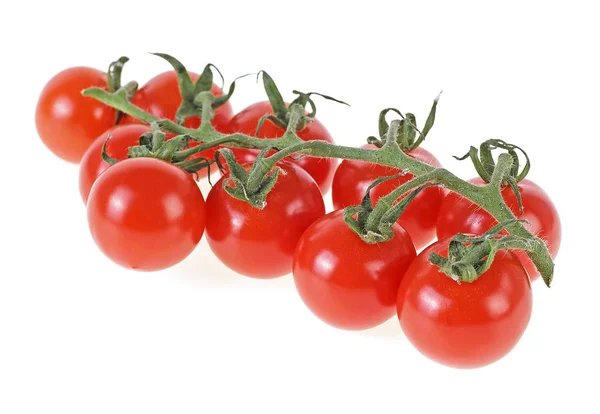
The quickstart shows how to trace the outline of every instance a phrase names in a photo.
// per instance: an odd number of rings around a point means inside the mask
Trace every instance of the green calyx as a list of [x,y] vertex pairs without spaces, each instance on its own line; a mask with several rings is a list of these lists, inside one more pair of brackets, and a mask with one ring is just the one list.
[[[212,111],[226,103],[231,97],[235,89],[235,83],[237,79],[233,81],[227,93],[221,96],[215,97],[211,92],[213,84],[213,70],[215,70],[223,82],[223,76],[217,67],[211,63],[207,64],[198,79],[194,82],[191,78],[185,66],[177,59],[167,54],[159,53],[152,53],[166,60],[173,68],[177,74],[178,81],[182,102],[176,113],[176,121],[179,125],[183,125],[185,120],[189,117],[198,116],[202,116],[204,106],[208,104]],[[212,119],[212,114],[208,117]]]
[[229,177],[223,181],[223,189],[230,195],[235,198],[248,203],[255,208],[262,209],[266,206],[266,199],[268,194],[275,185],[280,173],[286,173],[279,166],[275,166],[266,172],[261,167],[266,156],[270,149],[268,148],[261,151],[249,171],[238,163],[232,151],[227,148],[223,148],[216,151],[217,159],[221,156],[225,159],[229,170]]
[[[366,141],[380,148],[390,140],[394,140],[403,152],[407,153],[416,148],[422,143],[434,125],[438,101],[442,93],[434,99],[434,101],[422,130],[418,128],[415,115],[411,113],[404,114],[396,108],[387,108],[381,111],[379,117],[379,139],[371,135]],[[390,132],[390,125],[386,119],[387,114],[392,112],[400,116],[399,124],[398,128]]]
[[360,205],[348,207],[344,209],[344,219],[347,225],[364,241],[369,244],[384,242],[393,238],[394,232],[392,227],[397,221],[409,205],[421,191],[436,184],[430,183],[425,183],[409,192],[406,196],[396,203],[392,202],[384,197],[377,202],[377,210],[373,205],[370,193],[373,188],[386,181],[398,178],[406,174],[406,170],[399,174],[391,176],[381,177],[372,182],[367,189],[366,193],[361,201]]
[[[482,235],[473,237],[467,236],[460,233],[453,237],[449,244],[447,258],[434,253],[430,254],[429,261],[440,268],[440,271],[458,283],[472,283],[490,268],[497,253],[502,250],[523,250],[527,252],[534,252],[544,248],[542,240],[512,235],[502,235],[501,232],[509,225],[518,222],[527,222],[523,220],[511,220],[495,226]],[[545,283],[550,286],[551,278],[544,278]]]
[[[322,141],[302,141],[296,132],[307,124],[315,113],[312,95],[297,92],[298,98],[287,106],[267,74],[265,86],[274,109],[274,117],[287,129],[282,136],[260,138],[242,133],[222,134],[210,126],[216,99],[208,90],[186,95],[193,96],[193,103],[203,119],[200,128],[192,129],[168,119],[160,119],[137,106],[127,99],[126,85],[112,92],[96,87],[86,89],[82,93],[135,118],[178,136],[173,143],[164,139],[156,128],[140,140],[140,145],[131,150],[129,156],[145,156],[165,159],[191,173],[219,161],[219,155],[213,161],[195,157],[201,152],[223,146],[264,150],[249,172],[237,164],[232,154],[226,155],[229,150],[221,149],[217,153],[227,160],[231,174],[226,181],[226,190],[229,194],[258,208],[265,208],[268,191],[274,187],[280,172],[285,173],[276,165],[284,158],[292,155],[359,160],[409,172],[414,177],[379,199],[375,206],[364,199],[360,206],[349,207],[346,212],[346,222],[367,243],[377,243],[393,238],[393,225],[411,199],[428,186],[441,185],[478,205],[501,223],[510,223],[506,227],[512,238],[503,241],[508,248],[524,248],[547,285],[551,282],[554,270],[552,258],[544,242],[520,223],[503,198],[502,185],[510,184],[510,177],[515,168],[517,147],[498,141],[489,141],[482,152],[496,148],[505,148],[507,152],[499,154],[494,167],[486,169],[491,163],[481,159],[481,169],[488,176],[489,185],[479,186],[463,180],[444,168],[436,168],[406,154],[403,150],[414,149],[427,135],[434,123],[437,103],[437,98],[421,131],[417,126],[415,116],[391,109],[384,110],[380,124],[380,138],[369,138],[378,149],[341,146]],[[483,267],[474,262],[470,277],[468,271],[457,280],[471,280]],[[440,260],[450,275],[459,275],[458,269]],[[522,171],[514,173],[515,179],[524,177],[529,168],[528,161]],[[384,118],[391,111],[400,117],[388,123]],[[489,246],[483,246],[480,261],[492,250]],[[106,155],[106,144],[103,156],[108,163],[117,162]],[[187,146],[188,140],[194,140],[198,145],[191,147]],[[461,256],[460,251],[452,256],[455,263]],[[275,154],[266,158],[266,152],[276,150]],[[196,88],[197,84],[190,81],[186,84]],[[312,110],[308,115],[306,110],[308,104]]]
[[[178,135],[167,141],[165,135],[159,128],[157,122],[151,123],[152,131],[141,135],[139,141],[139,145],[128,148],[128,154],[127,158],[138,158],[143,157],[159,159],[174,164],[189,173],[194,173],[204,168],[209,168],[213,161],[203,158],[196,158],[192,160],[186,161],[186,152],[184,149],[188,144],[189,137],[182,135]],[[110,134],[103,143],[102,152],[102,159],[111,166],[120,161],[109,156],[107,152],[107,145],[110,139]]]
[[319,96],[325,99],[349,106],[348,104],[333,97],[315,92],[304,93],[296,90],[292,91],[297,97],[288,106],[284,100],[277,86],[271,76],[266,71],[260,71],[258,76],[262,75],[264,88],[270,103],[273,110],[273,115],[266,115],[261,118],[257,126],[256,136],[261,129],[265,121],[268,120],[282,128],[288,129],[290,122],[292,108],[296,105],[304,109],[308,105],[310,108],[310,112],[304,114],[297,122],[293,131],[299,131],[305,128],[308,123],[315,119],[317,110],[316,105],[312,98],[313,94]]
[[[523,208],[521,196],[518,187],[518,182],[524,179],[530,170],[531,165],[528,155],[522,148],[499,139],[490,139],[485,141],[480,145],[479,150],[475,147],[471,146],[469,152],[461,157],[453,156],[459,160],[470,159],[480,177],[487,183],[495,182],[501,186],[510,186],[518,201],[521,213],[523,213]],[[501,174],[497,170],[497,165],[491,152],[496,149],[504,149],[512,159],[512,163],[511,168]],[[521,152],[525,158],[525,164],[521,170],[520,166],[520,162],[517,150]]]
[[[122,71],[125,64],[129,61],[128,57],[124,56],[110,64],[107,73],[107,85],[110,93],[116,93],[122,90],[128,100],[131,100],[138,88],[138,82],[133,81],[123,86],[121,85]],[[120,111],[117,110],[116,113],[114,125],[118,125],[119,122],[124,114]]]

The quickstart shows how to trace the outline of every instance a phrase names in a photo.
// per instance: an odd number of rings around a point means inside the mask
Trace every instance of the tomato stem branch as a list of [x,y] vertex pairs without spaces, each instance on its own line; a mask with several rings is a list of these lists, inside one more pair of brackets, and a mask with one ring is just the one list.
[[375,232],[385,212],[389,210],[396,200],[409,191],[428,183],[437,183],[465,197],[485,210],[499,222],[513,222],[505,227],[510,233],[531,241],[533,247],[527,252],[548,286],[552,280],[554,265],[545,243],[527,230],[515,217],[502,198],[501,185],[503,179],[512,166],[512,156],[501,154],[489,185],[477,186],[461,179],[445,169],[432,167],[405,154],[399,147],[395,139],[401,122],[397,120],[391,122],[386,143],[379,149],[356,148],[336,145],[323,141],[303,141],[296,135],[296,128],[304,113],[304,109],[299,105],[292,105],[289,112],[289,123],[285,134],[280,138],[258,138],[239,133],[228,135],[215,131],[209,123],[212,116],[212,108],[208,98],[202,97],[202,126],[198,129],[190,129],[166,119],[159,119],[141,109],[129,101],[123,88],[113,94],[99,88],[91,88],[84,91],[84,95],[92,97],[129,115],[148,123],[157,121],[160,128],[172,133],[188,136],[203,144],[180,152],[175,156],[179,160],[184,159],[198,152],[224,144],[234,147],[266,149],[276,149],[280,152],[261,160],[259,168],[266,174],[278,161],[291,154],[300,154],[308,156],[358,160],[391,167],[413,174],[415,178],[399,187],[386,196],[380,199],[368,221],[368,228]]

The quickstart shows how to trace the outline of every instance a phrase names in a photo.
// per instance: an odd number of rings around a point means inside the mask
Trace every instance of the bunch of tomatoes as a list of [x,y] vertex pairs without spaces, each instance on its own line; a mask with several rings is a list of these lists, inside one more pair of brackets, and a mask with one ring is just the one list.
[[[80,164],[79,189],[87,210],[90,233],[101,251],[111,260],[124,267],[141,271],[155,271],[171,267],[189,256],[206,232],[207,243],[219,260],[238,274],[261,279],[280,277],[292,273],[298,293],[313,314],[334,327],[351,330],[369,329],[397,315],[403,332],[421,353],[440,363],[454,367],[471,368],[487,365],[503,357],[515,346],[529,322],[532,308],[531,282],[540,276],[525,252],[498,252],[491,267],[473,283],[458,283],[439,271],[428,259],[432,252],[447,257],[450,239],[458,233],[480,235],[497,224],[494,218],[467,199],[434,185],[420,192],[393,226],[393,238],[381,243],[367,244],[344,223],[344,208],[360,204],[370,184],[381,177],[399,175],[371,189],[372,203],[415,176],[410,174],[398,175],[399,170],[362,161],[312,157],[288,157],[277,164],[280,172],[261,209],[231,196],[226,189],[230,174],[225,168],[205,199],[196,182],[208,176],[207,168],[191,174],[174,164],[153,156],[129,157],[129,148],[140,145],[140,137],[156,134],[149,125],[81,93],[89,87],[109,88],[106,72],[88,67],[72,67],[57,74],[43,88],[36,108],[35,123],[43,143],[60,159]],[[527,220],[531,232],[545,241],[553,258],[557,255],[561,233],[559,216],[547,194],[533,182],[522,178],[518,185],[523,208],[521,212],[516,194],[507,186],[501,191],[505,202],[517,218]],[[235,115],[229,101],[214,110],[212,126],[223,134],[241,133],[260,138],[279,138],[286,132],[286,127],[263,117],[274,114],[271,103],[267,100],[250,105]],[[176,70],[157,75],[131,95],[130,102],[157,118],[174,120],[183,98]],[[334,141],[320,120],[314,119],[295,133],[303,140]],[[252,149],[231,148],[238,162],[248,171],[260,151]],[[409,156],[439,168],[439,160],[418,146],[407,151]],[[200,128],[200,116],[190,116],[183,122],[187,128]],[[191,156],[214,161],[218,147]],[[327,214],[323,197],[331,189],[334,211]],[[215,96],[223,96],[223,90],[214,83],[210,92]],[[113,166],[106,161],[103,153],[118,161]],[[486,183],[478,178],[470,181],[479,185]],[[189,72],[194,82],[200,75]],[[174,137],[166,133],[165,142]]]

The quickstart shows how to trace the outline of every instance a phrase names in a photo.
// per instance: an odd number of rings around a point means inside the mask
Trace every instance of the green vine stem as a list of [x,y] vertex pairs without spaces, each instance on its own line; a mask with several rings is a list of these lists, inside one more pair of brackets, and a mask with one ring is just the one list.
[[[172,133],[184,135],[203,144],[185,151],[186,156],[224,144],[233,147],[265,149],[278,149],[277,153],[261,160],[260,170],[268,172],[280,160],[293,153],[317,157],[359,160],[391,167],[406,171],[417,177],[399,187],[387,196],[381,198],[375,207],[369,220],[368,227],[371,231],[378,231],[378,226],[385,214],[396,200],[408,192],[427,183],[438,184],[472,201],[490,214],[500,223],[510,223],[505,227],[509,233],[529,241],[532,247],[526,251],[548,287],[552,282],[554,267],[552,259],[544,242],[529,232],[506,205],[500,191],[500,184],[513,164],[513,158],[508,154],[501,154],[490,183],[482,186],[473,185],[461,179],[446,169],[436,168],[408,156],[400,148],[394,139],[386,140],[386,144],[377,149],[368,149],[335,145],[324,141],[303,141],[295,134],[295,122],[304,115],[304,109],[301,105],[295,104],[290,106],[290,124],[285,134],[280,138],[258,138],[239,133],[229,135],[220,133],[210,126],[212,112],[210,103],[213,98],[207,94],[197,99],[202,106],[202,123],[199,129],[190,129],[169,120],[159,119],[144,111],[127,100],[126,93],[122,90],[112,93],[99,88],[91,88],[83,91],[83,95],[92,97],[129,115],[148,123],[157,122],[160,128]],[[397,132],[400,127],[399,120],[390,123],[391,134]],[[182,155],[176,154],[174,159],[180,159]]]

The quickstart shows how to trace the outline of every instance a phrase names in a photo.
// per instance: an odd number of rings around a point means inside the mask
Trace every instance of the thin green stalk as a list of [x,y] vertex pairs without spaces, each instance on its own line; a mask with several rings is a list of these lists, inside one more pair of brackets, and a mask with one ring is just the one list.
[[[445,169],[438,169],[408,156],[395,145],[391,143],[378,149],[367,149],[334,145],[325,141],[313,141],[303,142],[295,132],[296,125],[300,120],[296,119],[303,114],[298,108],[291,108],[290,112],[289,127],[283,137],[274,139],[258,138],[239,133],[228,135],[214,131],[210,126],[211,109],[205,109],[211,105],[203,105],[202,117],[205,128],[193,129],[186,128],[169,120],[160,120],[129,102],[123,90],[112,94],[100,88],[91,88],[84,91],[84,95],[92,97],[123,112],[148,123],[158,121],[160,127],[172,133],[189,135],[199,142],[205,143],[184,152],[188,157],[199,151],[225,144],[234,147],[254,148],[261,149],[273,148],[281,150],[274,155],[264,159],[262,168],[273,167],[276,162],[293,153],[317,157],[361,160],[367,162],[391,167],[410,172],[415,178],[381,199],[375,208],[369,226],[373,228],[396,199],[412,189],[429,182],[436,182],[473,202],[488,212],[499,222],[506,222],[517,219],[503,200],[499,183],[512,165],[512,158],[508,156],[500,156],[490,184],[485,186],[477,186],[462,180]],[[536,248],[527,252],[548,286],[552,279],[554,265],[544,242],[531,233],[517,220],[506,228],[510,233],[532,241]],[[393,132],[398,126],[393,121],[389,128]]]

